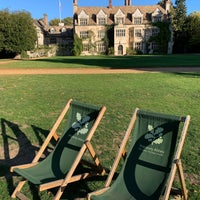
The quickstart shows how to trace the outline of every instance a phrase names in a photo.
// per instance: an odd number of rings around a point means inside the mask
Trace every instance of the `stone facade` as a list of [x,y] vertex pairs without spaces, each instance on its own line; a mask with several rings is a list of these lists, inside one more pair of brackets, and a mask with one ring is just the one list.
[[[42,52],[40,53],[37,52],[37,58],[45,52],[46,56],[65,55],[71,55],[73,46],[73,26],[66,26],[62,23],[60,23],[56,26],[50,26],[48,23],[48,18],[46,14],[44,14],[44,18],[37,20],[34,21],[34,25],[36,29],[37,35],[36,49],[42,49],[37,51]],[[47,49],[48,49],[50,50],[48,52]],[[45,47],[46,50],[44,50]]]
[[[125,6],[112,6],[112,1],[110,0],[108,7],[78,7],[78,1],[74,0],[73,4],[74,18],[74,32],[82,39],[83,45],[83,54],[87,55],[104,53],[108,50],[108,46],[106,43],[106,37],[107,31],[109,26],[113,26],[113,41],[114,55],[126,55],[128,50],[134,50],[139,51],[143,53],[153,53],[156,48],[158,48],[157,44],[149,41],[150,37],[159,33],[159,29],[151,24],[154,22],[169,20],[170,4],[171,4],[170,0],[166,0],[163,7],[159,5],[139,6],[131,6],[131,0],[125,0]],[[168,53],[172,53],[172,49],[173,43],[171,38],[168,44]]]

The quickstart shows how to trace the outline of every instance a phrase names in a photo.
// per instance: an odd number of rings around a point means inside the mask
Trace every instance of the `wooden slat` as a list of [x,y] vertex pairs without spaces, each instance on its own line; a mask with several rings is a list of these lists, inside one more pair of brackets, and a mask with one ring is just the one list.
[[37,162],[33,163],[30,163],[16,166],[13,166],[10,168],[10,172],[13,172],[14,170],[14,168],[18,168],[22,169],[31,167],[39,163]]
[[178,171],[179,177],[181,184],[183,192],[183,196],[184,200],[187,200],[188,198],[188,192],[186,188],[185,180],[183,170],[182,164],[180,158],[178,161],[177,159],[177,163],[176,161]]
[[[39,186],[39,191],[41,191],[57,187],[62,185],[64,181],[64,179],[60,179],[60,180],[53,181],[49,183],[43,184]],[[89,177],[94,176],[97,174],[95,173],[81,173],[83,174],[76,175],[71,177],[69,182],[67,183],[70,183],[85,179]]]
[[102,167],[98,158],[92,145],[90,141],[86,141],[85,144],[86,145],[91,156],[95,164],[96,169],[98,170],[101,175],[104,175],[106,172],[103,167]]
[[136,120],[137,113],[139,109],[137,108],[136,108],[134,113],[129,124],[128,128],[122,141],[122,143],[120,147],[119,151],[112,167],[106,182],[105,187],[106,187],[110,186],[112,179],[116,171],[118,165],[123,154],[125,150],[125,147],[126,145],[132,130],[135,122]]

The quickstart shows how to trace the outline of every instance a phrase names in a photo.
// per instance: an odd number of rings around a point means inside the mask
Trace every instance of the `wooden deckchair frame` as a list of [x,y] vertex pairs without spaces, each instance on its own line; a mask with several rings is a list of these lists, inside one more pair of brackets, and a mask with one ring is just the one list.
[[[68,184],[69,183],[81,180],[92,176],[99,175],[104,175],[106,171],[101,165],[96,153],[90,141],[94,133],[106,110],[106,106],[103,106],[100,111],[97,118],[94,123],[89,133],[88,134],[87,138],[80,150],[74,162],[69,171],[64,179],[53,181],[49,183],[42,184],[38,186],[39,191],[41,191],[56,187],[60,187],[59,188],[55,197],[54,198],[55,200],[60,199],[61,195],[62,195],[65,188]],[[32,163],[17,166],[13,166],[9,169],[12,173],[15,167],[23,169],[24,168],[28,168],[37,164],[51,140],[53,138],[57,141],[59,140],[59,136],[57,135],[56,131],[68,110],[69,110],[72,99],[70,99],[59,116],[53,127],[44,142],[40,149],[33,160]],[[86,151],[87,150],[88,150],[92,158],[94,163],[90,163],[88,164],[91,168],[91,166],[96,170],[89,173],[84,173],[72,176],[76,168],[81,161],[83,156]],[[10,197],[14,198],[18,197],[18,198],[23,200],[28,199],[25,195],[20,192],[27,180],[24,180],[20,181]],[[86,163],[83,159],[84,164],[87,164],[88,160]]]
[[[183,170],[182,163],[180,157],[181,153],[184,143],[188,128],[190,121],[190,116],[188,115],[185,117],[181,117],[181,122],[184,122],[184,124],[179,141],[176,152],[174,158],[174,160],[167,183],[166,184],[166,188],[164,194],[161,198],[163,200],[168,200],[169,198],[172,187],[177,170],[178,172],[178,176],[181,184],[182,190],[182,195],[184,200],[188,200],[188,192],[186,188],[185,180]],[[91,200],[91,196],[94,195],[99,195],[105,192],[111,187],[111,183],[116,171],[121,158],[123,158],[126,153],[125,147],[132,131],[135,122],[137,117],[137,113],[139,110],[139,108],[136,108],[134,113],[133,114],[130,122],[126,132],[123,139],[120,147],[109,174],[107,180],[106,180],[104,188],[101,189],[90,193],[88,195],[88,200]]]
[[187,200],[188,198],[188,192],[186,188],[185,180],[183,170],[181,159],[182,158],[180,158],[183,147],[187,132],[190,121],[190,117],[188,114],[186,117],[181,119],[182,122],[184,122],[184,124],[177,148],[177,150],[174,157],[174,163],[171,170],[166,186],[166,189],[163,198],[165,200],[169,199],[170,193],[174,179],[177,171],[178,169],[178,176],[180,180],[181,185],[183,194],[182,193],[184,200]]

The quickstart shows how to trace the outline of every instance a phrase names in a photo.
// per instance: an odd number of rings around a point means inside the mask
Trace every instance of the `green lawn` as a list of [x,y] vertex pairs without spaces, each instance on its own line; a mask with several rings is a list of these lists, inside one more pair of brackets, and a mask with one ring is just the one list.
[[[199,145],[200,141],[199,134],[200,127],[199,122],[200,105],[199,101],[200,97],[200,73],[143,73],[145,74],[83,75],[20,75],[0,76],[0,118],[1,122],[0,129],[0,180],[1,190],[0,199],[10,199],[10,193],[13,189],[17,179],[13,179],[8,172],[8,165],[20,164],[27,160],[31,160],[35,152],[41,144],[44,139],[46,133],[50,129],[69,98],[97,105],[105,105],[107,108],[105,115],[92,140],[103,164],[109,168],[112,164],[119,144],[131,118],[132,113],[136,107],[152,111],[180,115],[191,114],[191,121],[182,156],[185,172],[187,176],[187,184],[189,191],[190,199],[195,200],[200,198],[200,161],[199,156],[200,149]],[[88,180],[83,182],[72,184],[68,187],[65,195],[66,199],[72,199],[84,196],[88,191],[96,189],[103,185],[103,181]],[[8,64],[11,68],[19,64],[19,68],[25,62],[28,68],[30,62],[33,67],[38,67],[38,63],[47,66],[48,62],[53,67],[60,65],[67,66],[69,65],[60,61],[72,59],[72,57],[59,57],[44,61],[20,61],[16,63]],[[33,193],[35,199],[51,199],[52,195],[48,196],[45,192],[41,192],[40,197],[27,186],[24,191],[31,198]],[[78,62],[74,60],[75,67]],[[86,56],[82,58],[88,60]],[[108,63],[112,61],[112,57]]]
[[[152,67],[200,67],[200,54],[187,54],[185,55],[148,55],[126,56],[121,57],[111,56],[84,56],[76,57],[72,56],[58,57],[49,58],[45,59],[45,58],[37,60],[29,60],[17,61],[16,63],[12,63],[5,65],[0,65],[0,68],[97,68],[101,67],[103,68],[124,69],[129,68]],[[0,59],[0,63],[2,62]]]

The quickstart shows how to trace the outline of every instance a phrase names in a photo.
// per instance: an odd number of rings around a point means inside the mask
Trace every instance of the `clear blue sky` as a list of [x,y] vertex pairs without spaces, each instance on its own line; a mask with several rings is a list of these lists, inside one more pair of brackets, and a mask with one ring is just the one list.
[[[38,19],[42,18],[44,13],[48,14],[48,19],[50,20],[56,18],[60,18],[59,5],[59,0],[0,0],[0,10],[7,9],[10,11],[19,11],[24,10],[30,12],[32,17],[36,19]],[[62,19],[66,17],[72,17],[72,9],[73,11],[72,4],[73,0],[60,0],[62,6],[61,13],[61,17]],[[109,1],[110,0],[78,0],[78,5],[81,6],[107,6]],[[198,11],[200,12],[200,1],[198,0],[186,0],[187,13],[190,14],[191,12]],[[132,5],[150,5],[157,4],[159,0],[132,0]],[[124,5],[124,0],[112,0],[113,6],[117,6]],[[173,4],[176,0],[172,0]]]

